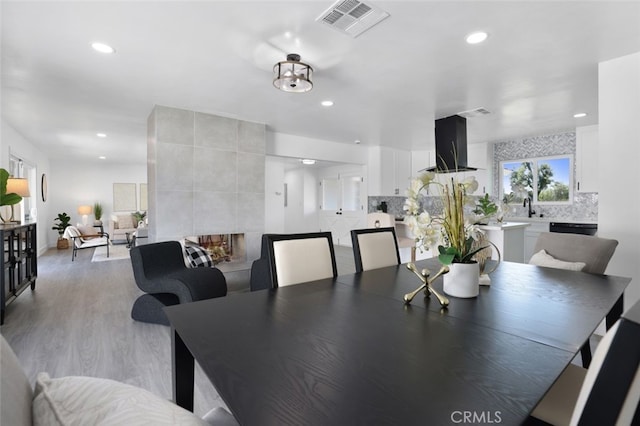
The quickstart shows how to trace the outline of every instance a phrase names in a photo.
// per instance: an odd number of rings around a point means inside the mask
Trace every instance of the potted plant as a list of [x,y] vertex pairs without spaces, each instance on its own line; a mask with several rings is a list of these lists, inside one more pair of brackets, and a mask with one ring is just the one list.
[[71,217],[64,212],[57,215],[59,216],[54,220],[54,225],[51,230],[57,230],[59,235],[57,242],[57,249],[66,249],[69,247],[69,243],[67,239],[63,238],[64,231],[70,225]]
[[94,222],[94,226],[98,226],[102,225],[101,217],[103,212],[101,203],[97,202],[94,205],[93,210],[95,219]]
[[486,194],[478,200],[475,207],[473,211],[474,214],[479,215],[476,219],[476,223],[481,224],[488,224],[491,217],[495,215],[498,211],[498,206],[489,198],[489,194]]
[[[417,248],[431,247],[437,244],[439,253],[438,258],[441,263],[449,267],[450,272],[444,275],[444,291],[452,296],[461,297],[474,297],[478,295],[479,289],[479,269],[478,264],[474,259],[475,254],[487,247],[474,243],[479,240],[482,233],[477,224],[471,222],[468,218],[472,214],[465,215],[465,205],[469,205],[469,195],[477,189],[478,184],[474,177],[470,177],[462,181],[452,178],[445,184],[435,181],[435,173],[423,173],[418,179],[413,179],[407,193],[408,197],[403,208],[407,213],[404,220],[415,237]],[[421,191],[430,185],[436,185],[439,189],[442,206],[442,214],[432,216],[420,207],[419,198]]]
[[145,218],[147,213],[145,212],[140,212],[139,211],[132,213],[132,214],[136,220],[137,227],[141,225],[142,222],[142,226],[140,227],[144,227],[144,222],[143,222]]

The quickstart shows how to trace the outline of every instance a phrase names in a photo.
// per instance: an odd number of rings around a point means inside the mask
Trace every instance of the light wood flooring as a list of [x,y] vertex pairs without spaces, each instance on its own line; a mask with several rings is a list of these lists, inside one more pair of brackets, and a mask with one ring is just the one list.
[[[168,327],[133,321],[130,316],[131,305],[141,293],[134,281],[130,259],[91,263],[93,250],[80,250],[75,261],[71,262],[71,251],[51,249],[38,258],[38,276],[35,292],[27,289],[7,308],[4,324],[0,330],[15,352],[32,384],[39,372],[48,372],[51,377],[78,375],[108,378],[141,387],[167,399],[172,398],[171,367],[171,341]],[[200,368],[196,366],[194,401],[194,412],[200,416],[216,406],[226,406]],[[228,274],[229,298],[249,290],[249,274],[247,270]],[[351,248],[335,246],[339,274],[351,273],[355,270]]]

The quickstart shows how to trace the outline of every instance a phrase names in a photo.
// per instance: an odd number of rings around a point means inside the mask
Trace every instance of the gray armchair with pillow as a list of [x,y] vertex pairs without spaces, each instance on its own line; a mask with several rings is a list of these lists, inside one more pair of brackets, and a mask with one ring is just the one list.
[[10,426],[53,425],[87,425],[110,424],[128,425],[139,424],[170,425],[208,425],[229,426],[238,424],[234,417],[222,407],[218,407],[208,412],[202,419],[171,402],[141,388],[111,380],[91,377],[71,376],[51,379],[46,373],[39,373],[34,391],[15,354],[4,337],[0,335],[0,424]]
[[140,296],[134,303],[131,314],[132,318],[138,321],[169,325],[168,320],[162,308],[166,306],[225,296],[227,292],[226,280],[222,272],[218,269],[210,267],[202,267],[188,268],[185,263],[182,245],[177,241],[167,241],[138,246],[131,248],[130,253],[134,276],[137,286],[146,293]]
[[[617,240],[579,234],[557,233],[546,232],[540,234],[536,242],[533,256],[528,263],[542,266],[563,269],[575,270],[595,274],[604,274],[608,264],[613,255],[618,244]],[[621,316],[623,309],[623,298],[622,295],[606,317],[606,329],[610,329]],[[581,350],[583,366],[587,369],[591,361],[591,349],[588,341]]]

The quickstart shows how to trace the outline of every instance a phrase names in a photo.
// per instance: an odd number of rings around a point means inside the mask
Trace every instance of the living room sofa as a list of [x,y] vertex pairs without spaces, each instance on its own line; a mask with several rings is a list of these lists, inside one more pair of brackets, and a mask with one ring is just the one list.
[[138,224],[132,213],[117,213],[112,215],[108,222],[108,231],[111,241],[126,240],[128,233],[130,238],[136,230]]

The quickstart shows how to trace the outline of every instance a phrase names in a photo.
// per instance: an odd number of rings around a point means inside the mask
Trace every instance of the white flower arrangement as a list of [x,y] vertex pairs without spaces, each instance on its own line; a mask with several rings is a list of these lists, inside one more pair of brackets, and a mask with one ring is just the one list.
[[[478,240],[482,233],[475,221],[471,221],[465,216],[464,209],[466,205],[471,210],[475,204],[469,196],[478,189],[478,183],[474,177],[467,177],[462,182],[452,177],[450,183],[445,184],[435,181],[435,173],[427,172],[412,180],[407,192],[407,198],[403,208],[406,213],[404,221],[411,231],[415,238],[417,248],[423,250],[438,244],[439,258],[440,262],[446,265],[453,263],[472,263],[474,254],[486,247],[475,247],[473,242]],[[443,208],[442,215],[432,217],[428,212],[420,208],[419,197],[422,191],[430,185],[435,185],[439,190]]]

